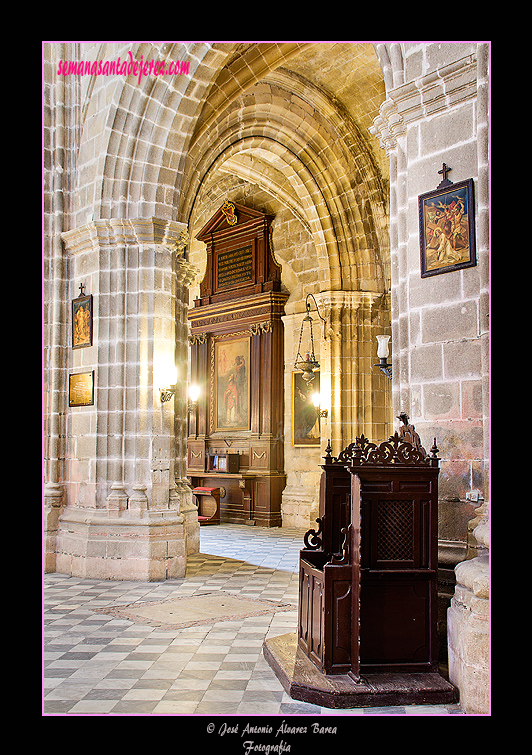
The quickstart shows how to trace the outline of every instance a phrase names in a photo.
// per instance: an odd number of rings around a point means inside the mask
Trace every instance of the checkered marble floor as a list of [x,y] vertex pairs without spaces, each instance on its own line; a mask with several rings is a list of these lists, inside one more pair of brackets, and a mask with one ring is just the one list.
[[[43,715],[153,715],[253,716],[434,715],[463,714],[458,705],[334,710],[290,699],[261,653],[264,638],[296,631],[298,594],[298,559],[304,532],[282,528],[271,529],[222,524],[201,529],[201,552],[189,558],[186,577],[161,583],[117,582],[76,578],[58,574],[45,574],[43,596]],[[167,630],[100,613],[94,609],[210,593],[221,590],[247,598],[257,598],[292,604],[294,609],[233,620],[215,621],[211,624]]]

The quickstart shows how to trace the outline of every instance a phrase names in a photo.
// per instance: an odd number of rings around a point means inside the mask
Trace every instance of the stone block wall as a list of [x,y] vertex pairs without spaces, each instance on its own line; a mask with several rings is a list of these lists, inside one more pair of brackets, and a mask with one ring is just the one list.
[[[449,676],[459,689],[462,706],[469,713],[483,714],[489,712],[489,526],[487,517],[489,494],[489,197],[489,52],[487,43],[414,44],[383,45],[379,51],[387,83],[387,98],[373,127],[390,159],[391,200],[393,401],[395,413],[406,410],[425,444],[436,438],[441,460],[439,515],[439,563],[456,568],[456,588],[448,614]],[[418,196],[437,188],[443,163],[452,168],[448,178],[455,183],[473,178],[477,266],[421,279],[420,270]],[[486,521],[474,530],[469,522],[481,511]]]
[[186,474],[186,443],[183,426],[176,435],[173,404],[162,403],[159,389],[175,385],[175,401],[181,417],[186,401],[187,366],[186,305],[188,286],[197,273],[194,267],[184,260],[178,249],[184,227],[154,218],[138,220],[99,220],[63,234],[70,275],[70,286],[64,293],[64,306],[68,308],[73,291],[80,283],[93,297],[93,345],[87,348],[65,350],[68,373],[94,371],[94,405],[70,408],[64,448],[62,512],[53,522],[56,542],[55,570],[82,576],[116,579],[162,579],[185,575],[186,555],[199,549],[199,527]]
[[487,189],[484,152],[486,112],[484,102],[476,96],[480,62],[476,44],[402,44],[403,74],[395,78],[374,127],[390,157],[392,169],[392,335],[394,416],[400,411],[407,412],[425,444],[430,444],[435,436],[441,457],[440,494],[440,540],[451,542],[464,539],[468,521],[474,516],[474,507],[469,499],[472,491],[484,491],[487,480],[486,429],[488,379],[486,297],[488,290],[488,239],[477,232],[477,266],[421,279],[418,197],[437,188],[443,177],[439,173],[444,162],[452,168],[448,177],[456,183],[470,178],[474,180],[476,229],[485,227]]

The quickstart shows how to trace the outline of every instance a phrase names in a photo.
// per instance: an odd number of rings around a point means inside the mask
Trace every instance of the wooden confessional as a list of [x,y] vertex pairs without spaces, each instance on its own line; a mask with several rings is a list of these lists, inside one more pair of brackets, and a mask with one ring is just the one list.
[[346,707],[455,702],[457,690],[438,672],[437,603],[437,532],[439,460],[435,443],[429,454],[424,451],[412,425],[406,424],[386,441],[377,446],[362,436],[333,458],[329,447],[322,468],[318,529],[307,531],[300,557],[298,635],[288,635],[265,642],[264,653],[291,696],[331,707]]

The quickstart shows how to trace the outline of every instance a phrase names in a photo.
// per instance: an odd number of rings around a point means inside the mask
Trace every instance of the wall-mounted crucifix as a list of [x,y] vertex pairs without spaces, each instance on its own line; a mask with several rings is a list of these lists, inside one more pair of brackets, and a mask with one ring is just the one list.
[[448,186],[452,185],[452,181],[447,178],[447,174],[453,169],[443,163],[442,168],[438,173],[438,174],[443,176],[443,180],[440,183],[437,188],[439,189]]

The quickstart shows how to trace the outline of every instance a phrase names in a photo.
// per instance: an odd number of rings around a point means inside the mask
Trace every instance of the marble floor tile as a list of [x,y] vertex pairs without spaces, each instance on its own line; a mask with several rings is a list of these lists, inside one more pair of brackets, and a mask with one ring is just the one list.
[[[304,531],[224,525],[201,529],[201,553],[189,556],[186,578],[157,583],[119,582],[75,578],[59,574],[46,574],[43,583],[43,715],[170,715],[196,719],[203,728],[214,715],[217,722],[245,716],[312,716],[343,717],[353,715],[438,715],[463,714],[459,706],[410,706],[384,709],[333,710],[290,699],[262,654],[263,639],[295,631],[297,624],[299,555]],[[100,613],[98,609],[212,593],[220,590],[240,597],[289,604],[288,611],[272,610],[264,615],[213,621],[209,624],[173,629],[146,625]]]

